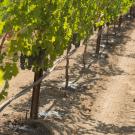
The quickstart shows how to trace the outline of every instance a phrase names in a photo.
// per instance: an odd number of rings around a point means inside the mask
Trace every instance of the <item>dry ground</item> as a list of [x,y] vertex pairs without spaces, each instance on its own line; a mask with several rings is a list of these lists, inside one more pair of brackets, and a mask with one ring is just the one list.
[[[40,101],[40,111],[45,111],[51,106],[50,111],[56,111],[63,116],[60,118],[47,118],[50,122],[49,126],[52,126],[53,131],[55,135],[106,135],[104,134],[113,135],[135,135],[135,68],[135,21],[133,21],[124,26],[121,31],[116,38],[113,39],[114,41],[106,47],[104,51],[108,53],[109,58],[99,58],[99,62],[94,62],[91,64],[89,63],[93,60],[92,56],[94,43],[95,43],[95,37],[93,36],[88,43],[87,64],[87,68],[82,70],[82,55],[84,48],[82,45],[71,57],[70,62],[70,78],[73,83],[77,85],[76,90],[72,91],[66,91],[61,89],[64,82],[64,77],[65,69],[64,71],[65,61],[61,62],[51,74],[43,81],[41,90]],[[13,135],[19,133],[8,128],[10,121],[14,121],[16,119],[24,119],[26,111],[30,109],[31,92],[27,92],[19,98],[15,100],[7,107],[0,113],[0,135]],[[6,100],[12,96],[19,92],[28,85],[32,81],[33,77],[33,73],[28,71],[20,71],[17,77],[13,79],[10,83],[9,95]]]

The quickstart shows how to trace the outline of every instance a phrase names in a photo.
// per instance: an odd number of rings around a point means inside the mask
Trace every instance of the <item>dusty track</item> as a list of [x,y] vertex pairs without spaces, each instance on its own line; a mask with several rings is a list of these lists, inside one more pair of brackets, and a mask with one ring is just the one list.
[[[52,118],[50,122],[57,126],[57,129],[54,129],[55,135],[106,135],[104,134],[113,135],[135,135],[135,21],[128,24],[127,28],[124,29],[120,38],[120,43],[115,42],[114,49],[109,56],[108,63],[104,64],[102,60],[97,63],[92,64],[89,69],[84,70],[86,71],[81,70],[82,66],[80,63],[84,47],[80,47],[70,60],[71,61],[70,68],[70,77],[73,81],[78,77],[77,84],[77,91],[73,92],[67,92],[60,90],[60,86],[64,81],[64,72],[65,61],[59,64],[55,71],[50,74],[43,83],[42,86],[40,101],[40,110],[46,110],[46,104],[50,104],[53,100],[55,103],[51,110],[56,110],[60,113],[64,113],[62,120]],[[0,122],[0,135],[4,135],[4,132],[11,135],[16,133],[6,128],[7,120],[18,119],[18,117],[24,117],[25,110],[29,108],[29,104],[31,99],[31,91],[29,93],[16,100],[0,114],[1,121]],[[25,71],[22,72],[15,78],[10,82],[10,87],[9,94],[8,98],[18,93],[20,89],[32,80],[33,74],[29,72]],[[91,42],[89,42],[89,52],[91,52]],[[87,62],[89,63],[89,58],[90,54],[88,53],[88,57]]]
[[[126,42],[123,46],[123,48],[122,52],[118,52],[112,56],[112,66],[115,65],[119,70],[119,74],[117,75],[111,76],[108,78],[108,82],[104,85],[106,85],[106,89],[99,94],[97,99],[93,107],[92,115],[95,120],[107,124],[112,124],[112,130],[110,125],[110,132],[111,134],[111,129],[113,134],[118,134],[126,135],[130,134],[135,135],[135,85],[135,39],[134,41],[135,35],[135,29],[131,29],[125,33],[124,34],[126,38],[125,40]],[[120,130],[115,130],[114,125],[118,125],[120,127],[124,126],[123,127],[123,132],[121,127]],[[106,128],[106,133],[108,132]],[[105,129],[103,128],[104,133]],[[114,133],[113,132],[114,129]]]

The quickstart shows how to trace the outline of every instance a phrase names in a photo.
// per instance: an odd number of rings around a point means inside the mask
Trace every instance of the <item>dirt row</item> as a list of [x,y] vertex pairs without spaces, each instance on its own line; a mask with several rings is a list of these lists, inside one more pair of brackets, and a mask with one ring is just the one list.
[[[75,88],[67,92],[61,88],[64,86],[65,78],[65,61],[61,62],[49,76],[43,81],[41,90],[40,99],[40,107],[39,112],[46,112],[49,108],[49,112],[55,113],[55,115],[51,115],[46,118],[41,118],[42,123],[48,123],[45,121],[49,121],[49,126],[53,131],[55,135],[106,135],[104,134],[113,135],[135,135],[135,84],[134,86],[135,78],[135,21],[132,21],[123,26],[121,32],[118,32],[117,37],[110,38],[109,43],[106,47],[101,49],[107,56],[102,52],[98,60],[93,62],[94,58],[93,57],[95,46],[96,37],[94,36],[90,39],[88,43],[87,59],[87,68],[83,70],[82,55],[85,46],[81,46],[70,58],[70,85]],[[25,119],[27,111],[29,116],[31,96],[31,91],[26,93],[19,98],[15,100],[7,107],[0,113],[0,135],[7,135],[22,134],[11,127],[11,123],[14,123],[15,121]],[[27,71],[20,71],[17,77],[13,78],[10,83],[10,87],[8,96],[5,100],[16,94],[26,87],[33,79],[33,72]],[[102,45],[104,45],[104,41],[102,41]]]

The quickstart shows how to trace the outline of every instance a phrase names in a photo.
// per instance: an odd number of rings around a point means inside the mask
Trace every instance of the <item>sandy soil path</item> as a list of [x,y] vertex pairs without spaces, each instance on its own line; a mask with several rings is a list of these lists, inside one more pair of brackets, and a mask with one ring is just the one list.
[[[118,75],[110,76],[107,83],[105,84],[106,88],[103,92],[99,94],[95,103],[92,110],[92,116],[96,121],[100,121],[106,125],[106,128],[101,129],[101,131],[110,133],[117,134],[127,135],[130,134],[135,135],[135,29],[130,30],[124,34],[127,38],[126,37],[126,42],[123,47],[123,51],[117,53],[112,56],[112,66],[115,65],[119,70],[119,71]],[[107,128],[107,124],[112,124],[114,125],[109,125]],[[120,128],[118,129],[117,124]],[[123,130],[122,131],[122,126],[123,126]]]
[[[46,106],[54,101],[55,103],[51,110],[52,111],[56,111],[64,116],[60,119],[55,119],[51,118],[52,123],[57,125],[55,135],[120,135],[135,135],[135,21],[132,22],[128,24],[128,28],[123,33],[121,41],[118,47],[116,42],[115,45],[115,50],[109,56],[109,63],[105,65],[101,65],[97,63],[92,64],[89,69],[82,71],[82,63],[80,65],[80,61],[82,62],[82,55],[84,48],[81,46],[74,55],[70,58],[70,78],[73,82],[77,78],[79,79],[76,81],[77,87],[76,91],[72,92],[65,92],[60,89],[61,84],[63,84],[65,79],[64,77],[65,69],[64,71],[65,61],[61,62],[56,69],[43,81],[41,90],[40,103],[40,110],[46,111]],[[0,135],[19,135],[7,127],[8,123],[7,121],[15,119],[19,117],[25,117],[26,109],[30,109],[31,93],[29,92],[18,99],[12,102],[0,115]],[[33,73],[26,71],[22,71],[19,75],[10,82],[10,88],[8,98],[14,95],[24,88],[28,83],[32,82]],[[88,52],[90,52],[91,43],[89,43]],[[88,53],[88,58],[87,62],[89,62],[90,53]]]

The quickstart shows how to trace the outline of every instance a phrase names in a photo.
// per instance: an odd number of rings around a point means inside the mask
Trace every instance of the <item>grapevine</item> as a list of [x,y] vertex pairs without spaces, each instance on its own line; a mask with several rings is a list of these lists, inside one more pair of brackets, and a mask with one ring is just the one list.
[[[98,56],[100,49],[100,44],[103,27],[107,25],[115,23],[119,20],[119,27],[120,29],[123,20],[122,17],[130,11],[131,16],[134,16],[134,0],[96,0],[69,0],[37,0],[39,1],[27,0],[14,1],[8,0],[2,0],[0,7],[0,36],[3,36],[0,46],[0,55],[2,56],[0,62],[0,66],[1,70],[0,75],[0,83],[3,79],[7,81],[18,74],[18,67],[17,65],[20,61],[20,66],[22,70],[28,69],[33,71],[35,75],[34,82],[38,80],[42,77],[43,73],[53,66],[55,60],[63,54],[66,49],[67,51],[66,79],[66,87],[68,87],[69,76],[68,73],[68,69],[70,65],[68,55],[73,44],[77,48],[79,47],[82,40],[87,39],[93,34],[93,30],[96,29],[98,30],[96,53]],[[31,112],[31,118],[37,118],[38,110],[40,88],[41,82],[33,87],[32,103]],[[8,33],[13,33],[7,39],[6,37]],[[87,50],[87,44],[85,47],[84,54]],[[85,61],[85,54],[84,57],[84,68],[86,64]],[[6,59],[11,59],[7,63]],[[2,50],[5,46],[6,50]],[[5,51],[4,54],[3,56],[3,51]],[[7,73],[10,71],[10,74]]]

